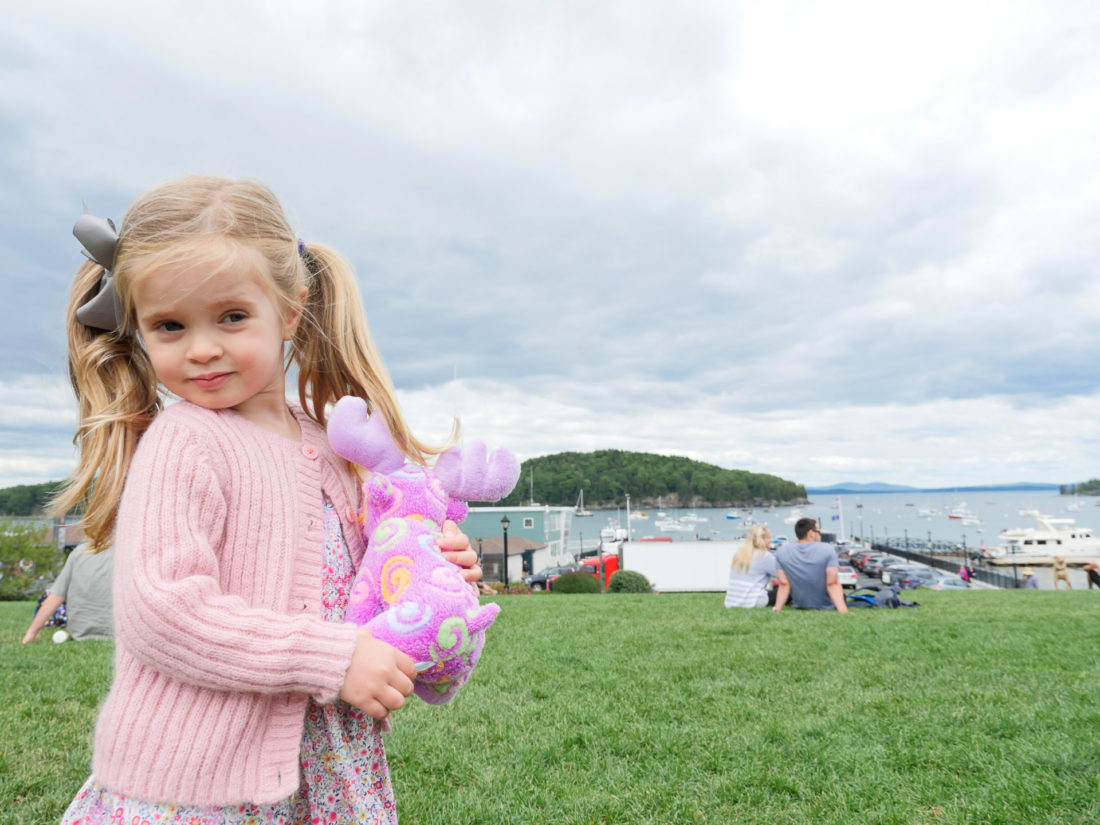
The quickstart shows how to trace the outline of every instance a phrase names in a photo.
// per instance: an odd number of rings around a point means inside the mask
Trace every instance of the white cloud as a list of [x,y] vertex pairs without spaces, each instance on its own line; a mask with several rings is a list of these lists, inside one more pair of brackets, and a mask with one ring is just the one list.
[[[756,413],[721,404],[710,396],[688,395],[677,406],[646,406],[644,392],[637,392],[625,381],[607,385],[602,393],[588,394],[582,384],[559,383],[544,394],[525,391],[503,381],[461,381],[400,393],[401,402],[416,433],[438,441],[445,437],[452,412],[461,413],[464,437],[510,447],[524,459],[569,450],[622,449],[692,457],[724,466],[776,474],[808,484],[826,484],[841,480],[886,479],[917,485],[965,485],[1011,481],[1075,481],[1091,477],[1100,455],[1100,425],[1093,414],[1100,394],[1056,400],[1039,399],[1022,409],[1010,397],[928,402],[911,406],[889,404],[802,409],[774,409]],[[944,466],[953,470],[945,481]]]
[[1087,413],[1100,388],[1091,353],[1100,348],[1100,285],[1092,275],[1100,258],[1100,194],[1089,183],[1099,173],[1100,13],[1087,5],[937,1],[910,7],[869,2],[810,2],[517,4],[210,3],[108,1],[20,6],[0,34],[0,170],[10,183],[0,195],[1,248],[18,285],[4,306],[0,374],[0,481],[54,471],[70,458],[72,408],[59,373],[64,279],[80,259],[67,228],[82,198],[116,217],[144,187],[191,170],[261,177],[279,192],[302,236],[331,243],[356,263],[376,337],[421,436],[442,439],[458,413],[469,436],[507,444],[524,455],[614,447],[676,453],[820,484],[840,480],[941,484],[1030,479],[1062,481],[1095,474],[1097,436]]

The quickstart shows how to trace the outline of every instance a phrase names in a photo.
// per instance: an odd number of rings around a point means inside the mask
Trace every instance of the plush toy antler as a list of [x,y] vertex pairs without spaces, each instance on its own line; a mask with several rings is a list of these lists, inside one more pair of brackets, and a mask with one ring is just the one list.
[[409,464],[393,440],[382,414],[369,416],[365,400],[348,396],[336,403],[329,418],[328,437],[337,454],[372,471],[363,483],[363,504],[357,521],[368,548],[350,594],[347,618],[414,658],[420,670],[414,689],[420,698],[436,705],[450,700],[466,680],[480,657],[485,632],[500,611],[496,604],[481,606],[473,588],[464,580],[458,567],[443,560],[437,544],[445,518],[460,522],[468,512],[462,499],[491,501],[509,493],[519,478],[519,463],[513,454],[499,447],[486,459],[486,446],[477,441],[464,453],[456,447],[440,455],[433,470]]

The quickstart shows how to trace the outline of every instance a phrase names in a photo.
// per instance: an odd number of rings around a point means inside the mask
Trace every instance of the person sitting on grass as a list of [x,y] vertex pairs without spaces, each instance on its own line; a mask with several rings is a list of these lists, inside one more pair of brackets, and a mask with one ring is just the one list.
[[1100,587],[1100,561],[1094,561],[1085,565],[1082,569],[1086,572],[1088,579],[1088,587],[1091,591],[1095,587]]
[[777,571],[775,555],[769,550],[771,535],[767,525],[757,524],[752,527],[744,543],[736,552],[732,560],[725,603],[726,608],[738,607],[747,608],[764,607],[775,603],[775,592],[768,588]]
[[48,588],[46,597],[42,602],[22,640],[24,644],[32,642],[62,604],[67,606],[66,637],[78,641],[89,639],[108,639],[113,637],[112,577],[113,574],[112,555],[110,547],[96,554],[87,552],[87,545],[80,545],[70,553],[59,575]]
[[789,599],[797,609],[835,609],[843,614],[848,612],[838,575],[839,565],[835,550],[832,546],[821,542],[821,531],[813,518],[802,518],[795,524],[795,532],[798,542],[785,544],[776,551],[777,575],[779,582],[774,610],[781,611]]

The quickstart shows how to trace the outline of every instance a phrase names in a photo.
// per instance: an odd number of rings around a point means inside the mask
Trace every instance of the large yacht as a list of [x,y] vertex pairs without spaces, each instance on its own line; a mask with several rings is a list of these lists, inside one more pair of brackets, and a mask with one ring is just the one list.
[[1037,510],[1020,511],[1020,515],[1029,515],[1035,519],[1037,527],[1008,529],[1000,534],[1002,546],[988,548],[987,552],[993,564],[1050,564],[1055,556],[1062,556],[1070,564],[1088,563],[1100,559],[1100,538],[1093,535],[1090,528],[1077,526],[1073,518],[1055,518],[1041,514]]

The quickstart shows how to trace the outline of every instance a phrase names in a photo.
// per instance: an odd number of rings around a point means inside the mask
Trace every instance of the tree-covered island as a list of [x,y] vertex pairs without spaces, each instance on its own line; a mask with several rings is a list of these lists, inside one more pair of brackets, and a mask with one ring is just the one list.
[[523,461],[521,478],[515,490],[498,505],[517,505],[534,500],[544,505],[567,506],[576,504],[579,492],[583,489],[585,506],[593,509],[623,506],[628,493],[634,508],[654,508],[660,503],[669,508],[697,506],[730,507],[807,503],[805,487],[773,475],[726,469],[687,458],[617,450],[601,450],[587,453],[565,452]]
[[1060,495],[1100,495],[1100,479],[1091,479],[1083,483],[1074,485],[1060,485]]

